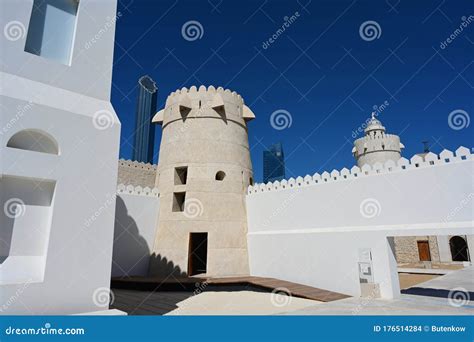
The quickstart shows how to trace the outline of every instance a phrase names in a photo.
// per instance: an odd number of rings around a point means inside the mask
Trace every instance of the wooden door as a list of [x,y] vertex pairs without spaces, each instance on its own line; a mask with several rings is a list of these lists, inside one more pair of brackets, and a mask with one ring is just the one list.
[[417,241],[418,247],[419,257],[420,261],[431,261],[431,258],[429,246],[429,242],[425,240],[426,241]]

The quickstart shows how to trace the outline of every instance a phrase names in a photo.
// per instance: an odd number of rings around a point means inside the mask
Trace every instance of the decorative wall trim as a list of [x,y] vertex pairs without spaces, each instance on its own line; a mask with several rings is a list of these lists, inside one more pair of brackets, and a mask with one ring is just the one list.
[[130,160],[123,159],[119,159],[119,165],[122,166],[127,166],[131,168],[137,168],[149,170],[156,170],[157,166],[156,164],[153,164],[141,162]]
[[155,197],[159,197],[159,193],[158,188],[154,188],[137,186],[120,184],[117,187],[117,194],[124,194],[137,195]]

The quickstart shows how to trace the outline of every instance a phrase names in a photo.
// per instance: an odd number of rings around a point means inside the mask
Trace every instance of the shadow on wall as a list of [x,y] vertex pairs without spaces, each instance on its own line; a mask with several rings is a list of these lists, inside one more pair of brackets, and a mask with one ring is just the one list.
[[150,258],[149,269],[149,276],[169,277],[180,278],[188,277],[187,273],[181,270],[179,266],[176,266],[173,262],[169,260],[165,257],[163,257],[159,254],[154,253]]
[[116,214],[114,232],[114,242],[113,251],[112,274],[113,277],[132,276],[147,276],[150,257],[150,249],[145,238],[141,236],[136,222],[129,214],[125,203],[121,197],[117,195],[116,200]]
[[[0,216],[1,220],[0,225],[1,229],[0,234],[0,266],[8,257],[10,252],[12,236],[13,234],[14,218],[7,217],[3,215]],[[5,205],[0,206],[3,208]]]
[[42,256],[46,255],[47,245],[49,238],[50,220],[52,208],[52,201],[55,189],[55,181],[45,180],[39,180],[23,177],[3,176],[0,180],[0,265],[4,263],[9,256],[22,257],[29,257]]

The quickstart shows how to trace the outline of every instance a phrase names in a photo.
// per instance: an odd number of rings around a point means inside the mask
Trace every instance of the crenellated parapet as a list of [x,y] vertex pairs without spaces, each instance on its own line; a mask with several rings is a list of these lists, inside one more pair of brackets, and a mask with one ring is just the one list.
[[151,170],[156,170],[157,166],[156,164],[153,164],[141,162],[130,160],[123,159],[119,159],[119,166],[127,167],[135,169]]
[[153,164],[129,160],[120,159],[118,163],[118,175],[117,184],[121,184],[137,186],[148,187],[152,188],[155,186],[155,182],[157,171],[157,165]]
[[454,152],[445,149],[438,155],[431,152],[422,157],[418,155],[413,156],[410,160],[405,158],[401,158],[396,162],[389,160],[383,164],[377,162],[372,166],[366,164],[361,167],[355,166],[350,169],[344,168],[340,171],[336,170],[329,172],[317,173],[303,177],[291,178],[286,180],[271,182],[264,184],[257,184],[248,187],[248,195],[258,194],[258,193],[291,189],[296,188],[347,180],[351,180],[397,172],[409,172],[412,170],[430,167],[436,167],[447,164],[463,162],[474,159],[473,155],[467,147],[460,147]]
[[158,188],[154,188],[137,186],[121,184],[120,183],[117,187],[117,194],[122,194],[137,195],[153,197],[159,197],[159,193]]
[[167,98],[165,107],[156,114],[152,121],[162,125],[164,129],[169,123],[191,119],[208,118],[212,117],[217,118],[224,119],[224,121],[230,120],[245,125],[246,122],[255,118],[254,113],[245,105],[242,97],[236,92],[220,87],[216,88],[213,86],[206,87],[202,85],[198,88],[195,85],[188,89],[184,87],[173,92]]
[[198,89],[195,85],[189,88],[184,87],[173,92],[169,95],[166,102],[166,106],[172,105],[181,102],[182,98],[186,96],[190,96],[190,98],[201,98],[212,97],[216,95],[220,95],[225,101],[238,105],[243,103],[243,99],[237,92],[221,87],[207,86],[201,85]]
[[365,154],[377,151],[395,151],[399,153],[401,148],[399,136],[391,134],[383,133],[382,134],[368,135],[358,139],[354,142],[355,148],[352,152],[355,154],[356,158]]

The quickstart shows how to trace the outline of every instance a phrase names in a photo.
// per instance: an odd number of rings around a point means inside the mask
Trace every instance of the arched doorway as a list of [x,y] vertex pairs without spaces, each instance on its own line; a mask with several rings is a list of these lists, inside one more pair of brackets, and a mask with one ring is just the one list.
[[459,236],[453,236],[449,241],[452,258],[453,261],[469,261],[469,256],[467,243],[465,239]]

